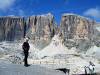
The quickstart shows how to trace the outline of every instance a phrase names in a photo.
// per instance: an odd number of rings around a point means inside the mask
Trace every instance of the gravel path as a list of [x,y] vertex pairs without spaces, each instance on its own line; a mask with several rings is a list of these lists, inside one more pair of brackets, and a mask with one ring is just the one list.
[[6,64],[0,63],[0,75],[66,75],[64,73],[54,70],[49,69],[42,67],[41,67],[37,65],[32,65],[28,67],[24,67],[23,65],[9,64]]

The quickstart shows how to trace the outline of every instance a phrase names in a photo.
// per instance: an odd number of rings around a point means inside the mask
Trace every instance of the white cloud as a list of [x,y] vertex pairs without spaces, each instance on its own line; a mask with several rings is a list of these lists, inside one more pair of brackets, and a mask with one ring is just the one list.
[[25,14],[23,10],[21,8],[18,12],[19,16],[24,16]]
[[16,16],[14,15],[7,15],[11,17]]
[[91,8],[86,11],[84,13],[85,16],[90,16],[96,18],[100,18],[100,9],[98,8]]
[[15,1],[16,0],[0,0],[0,8],[1,10],[5,10],[11,6],[12,6]]

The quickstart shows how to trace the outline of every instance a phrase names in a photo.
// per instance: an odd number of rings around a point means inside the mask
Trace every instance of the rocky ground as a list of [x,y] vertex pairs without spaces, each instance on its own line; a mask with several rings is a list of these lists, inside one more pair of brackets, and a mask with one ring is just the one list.
[[[99,47],[95,46],[94,46],[87,50],[87,52],[83,53],[83,52],[78,53],[76,48],[72,47],[74,48],[69,49],[64,46],[61,42],[60,37],[59,39],[58,35],[55,35],[50,44],[43,49],[41,50],[37,49],[31,42],[30,45],[30,52],[29,52],[30,54],[28,60],[29,64],[33,64],[48,68],[53,70],[59,68],[65,68],[70,69],[70,73],[73,74],[78,74],[85,73],[84,68],[84,66],[88,66],[89,65],[89,61],[92,61],[95,65],[95,70],[96,72],[100,72],[100,63],[98,55],[99,53]],[[8,42],[4,42],[0,43],[0,62],[5,64],[5,65],[9,63],[12,64],[21,64],[23,65],[23,56],[24,58],[23,54],[22,47],[21,48],[22,44],[20,41],[20,43],[16,42],[15,43],[13,42],[14,43]],[[14,66],[13,66],[10,68],[15,67],[16,69],[16,65]],[[31,68],[34,67],[33,65]],[[1,70],[2,72],[2,67]],[[9,66],[8,64],[7,66]]]

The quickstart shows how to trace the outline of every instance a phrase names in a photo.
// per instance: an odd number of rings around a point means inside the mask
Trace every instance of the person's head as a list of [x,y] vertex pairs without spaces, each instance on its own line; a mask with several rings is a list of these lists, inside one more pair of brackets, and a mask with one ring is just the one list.
[[93,66],[93,64],[90,60],[89,64]]
[[29,38],[25,38],[25,42],[28,42],[29,40]]
[[90,60],[89,62],[90,66],[92,63]]

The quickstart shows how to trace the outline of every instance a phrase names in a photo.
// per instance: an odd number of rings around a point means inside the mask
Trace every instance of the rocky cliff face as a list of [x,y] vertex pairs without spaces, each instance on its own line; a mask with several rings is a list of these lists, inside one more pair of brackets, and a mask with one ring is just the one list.
[[[99,35],[99,32],[97,33],[97,30],[94,29],[95,22],[91,20],[81,16],[79,16],[75,14],[63,14],[62,19],[61,17],[61,22],[60,26],[57,26],[56,21],[55,23],[54,17],[53,15],[49,13],[49,14],[33,16],[27,17],[29,18],[19,17],[0,17],[0,41],[9,41],[20,40],[26,36],[30,38],[35,45],[40,48],[42,48],[49,44],[52,38],[55,34],[59,34],[59,35],[62,39],[64,44],[68,47],[70,48],[72,47],[76,47],[80,49],[80,48],[84,49],[90,47],[94,42],[95,41],[96,43],[97,39],[96,41],[95,39],[99,38],[97,37],[96,36]],[[97,35],[95,36],[94,34],[97,34]]]
[[69,47],[70,45],[71,47],[77,45],[79,48],[79,45],[83,45],[80,43],[87,41],[89,41],[84,44],[88,45],[86,43],[90,44],[91,46],[90,42],[91,44],[91,40],[93,39],[92,35],[94,34],[94,28],[93,30],[94,21],[92,21],[86,18],[73,14],[63,14],[61,21],[60,30],[60,34],[61,34],[64,41],[65,45]]
[[28,31],[27,36],[30,37],[31,40],[33,40],[34,44],[37,46],[42,48],[43,47],[48,44],[54,35],[56,30],[55,22],[54,19],[53,14],[52,16],[49,12],[49,14],[43,15],[32,16],[28,18],[27,23],[30,27]]
[[0,41],[13,41],[18,39],[22,39],[20,38],[24,37],[24,18],[18,17],[0,17]]
[[100,23],[96,23],[94,26],[94,35],[93,36],[94,40],[94,44],[99,47],[100,47]]
[[10,17],[0,17],[0,41],[9,41],[20,40],[26,36],[30,37],[30,38],[34,43],[36,42],[40,43],[41,42],[45,42],[43,41],[47,42],[51,40],[54,35],[56,30],[57,30],[57,24],[55,27],[55,23],[53,15],[49,13],[50,14],[43,15],[31,16],[27,18],[21,17],[14,17],[16,16]]

